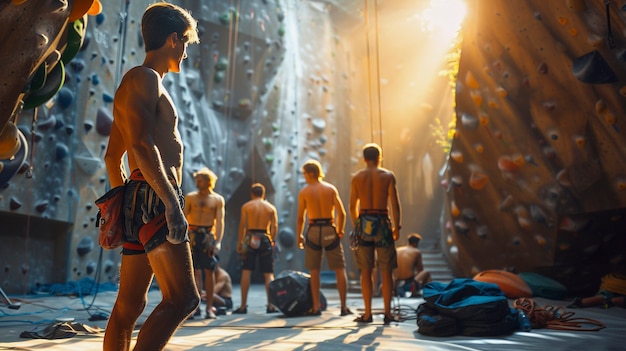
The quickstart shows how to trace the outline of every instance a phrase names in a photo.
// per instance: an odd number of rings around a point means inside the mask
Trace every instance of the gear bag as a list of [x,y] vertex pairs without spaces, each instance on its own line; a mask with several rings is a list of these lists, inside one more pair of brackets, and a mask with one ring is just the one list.
[[123,206],[124,202],[125,184],[111,189],[94,202],[99,209],[95,223],[99,230],[99,244],[105,249],[114,249],[120,247],[125,243],[124,232],[125,221],[124,220]]

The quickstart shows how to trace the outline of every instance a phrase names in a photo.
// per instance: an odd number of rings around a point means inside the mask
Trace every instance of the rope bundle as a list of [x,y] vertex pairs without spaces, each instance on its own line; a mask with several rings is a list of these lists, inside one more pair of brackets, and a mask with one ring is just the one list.
[[514,301],[514,308],[518,309],[524,312],[531,323],[532,329],[537,329],[544,328],[558,330],[587,331],[597,331],[606,327],[603,323],[593,319],[581,317],[574,317],[574,312],[569,312],[562,306],[546,306],[542,307],[535,304],[534,300],[527,298],[521,298]]

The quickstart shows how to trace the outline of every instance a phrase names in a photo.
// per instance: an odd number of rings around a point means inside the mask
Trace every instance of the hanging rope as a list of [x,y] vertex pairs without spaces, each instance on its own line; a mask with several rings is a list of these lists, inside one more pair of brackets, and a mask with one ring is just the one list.
[[[238,36],[240,1],[238,0],[235,8],[234,0],[231,0],[229,10],[229,19],[227,51],[227,59],[226,76],[224,101],[225,105],[226,127],[226,141],[222,148],[222,159],[224,172],[228,172],[228,163],[227,150],[230,140],[230,136],[232,112],[231,104],[232,104],[232,90],[234,86],[234,82],[236,75],[236,49],[238,40]],[[217,60],[219,61],[219,56]]]
[[369,38],[370,36],[369,13],[369,0],[365,0],[365,7],[366,29],[367,27],[366,34],[366,42],[368,74],[368,87],[369,95],[368,93],[369,103],[370,120],[371,136],[371,140],[374,140],[373,104],[372,94],[372,90],[371,63],[370,56],[371,58],[370,42]]

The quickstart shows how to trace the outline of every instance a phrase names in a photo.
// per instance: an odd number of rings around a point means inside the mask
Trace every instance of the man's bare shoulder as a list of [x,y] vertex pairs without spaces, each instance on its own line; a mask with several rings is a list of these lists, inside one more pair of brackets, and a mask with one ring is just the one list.
[[192,191],[188,193],[184,196],[188,199],[191,199],[197,197],[198,193],[197,191]]
[[122,88],[129,85],[133,85],[139,82],[145,81],[153,79],[158,79],[158,73],[152,69],[142,66],[137,66],[132,68],[124,74],[123,78],[120,84],[120,88]]

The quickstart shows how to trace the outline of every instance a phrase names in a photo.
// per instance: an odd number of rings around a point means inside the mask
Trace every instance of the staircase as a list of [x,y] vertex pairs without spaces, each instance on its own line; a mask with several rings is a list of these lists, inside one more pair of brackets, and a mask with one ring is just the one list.
[[436,249],[421,249],[422,253],[422,257],[423,265],[425,270],[430,272],[433,281],[445,283],[449,282],[455,278],[452,271],[449,266],[445,256],[440,250]]

